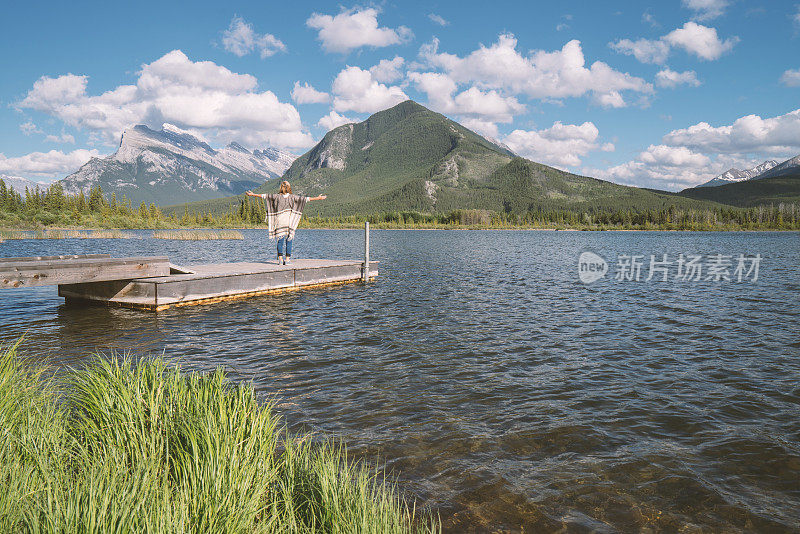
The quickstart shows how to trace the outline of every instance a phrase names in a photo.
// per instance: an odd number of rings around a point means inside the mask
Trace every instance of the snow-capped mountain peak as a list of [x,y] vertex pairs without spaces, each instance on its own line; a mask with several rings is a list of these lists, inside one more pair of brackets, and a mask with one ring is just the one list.
[[734,168],[728,170],[709,181],[696,187],[707,187],[716,186],[739,182],[756,178],[756,177],[778,165],[778,161],[768,160],[748,170],[741,170]]
[[172,134],[178,136],[187,136],[199,139],[204,142],[206,141],[197,133],[182,129],[179,127],[170,123],[162,123],[162,131],[166,134]]
[[6,187],[11,189],[21,194],[24,194],[26,188],[30,191],[34,191],[37,187],[41,190],[46,190],[49,186],[49,184],[41,182],[36,182],[25,178],[4,174],[0,174],[0,178],[5,183]]
[[120,162],[132,163],[142,152],[157,149],[164,150],[210,163],[215,152],[208,144],[187,132],[169,124],[165,123],[161,131],[153,130],[144,125],[138,125],[125,130],[122,135],[119,150],[110,157]]
[[746,172],[752,173],[751,179],[756,177],[761,174],[777,166],[778,166],[778,162],[774,160],[768,160],[761,164]]
[[249,153],[249,150],[248,150],[237,142],[232,142],[226,147],[233,150],[236,150],[242,152]]
[[768,169],[758,175],[756,179],[770,178],[771,177],[800,174],[800,155],[798,155]]
[[295,159],[295,155],[270,147],[252,152],[235,141],[225,147],[217,150],[193,133],[166,122],[159,131],[140,124],[126,129],[121,136],[119,148],[115,153],[104,158],[94,158],[62,181],[65,191],[71,193],[88,190],[100,184],[106,193],[114,192],[119,196],[123,194],[133,201],[144,200],[162,205],[193,200],[216,198],[240,193],[282,175]]

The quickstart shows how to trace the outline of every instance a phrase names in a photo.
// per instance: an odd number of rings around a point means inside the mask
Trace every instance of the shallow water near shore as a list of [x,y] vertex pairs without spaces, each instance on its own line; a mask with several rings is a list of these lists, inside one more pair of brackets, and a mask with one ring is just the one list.
[[[22,353],[59,365],[75,365],[92,350],[130,350],[140,354],[163,352],[191,369],[207,370],[225,364],[234,379],[252,380],[261,395],[272,399],[291,428],[341,438],[355,457],[381,462],[396,477],[407,496],[440,512],[446,532],[533,531],[605,532],[649,530],[797,531],[800,503],[800,236],[796,233],[561,232],[373,230],[371,256],[381,262],[378,281],[178,309],[156,314],[98,307],[66,307],[53,287],[0,291],[0,343],[26,335]],[[151,232],[133,232],[142,239],[30,240],[0,242],[0,257],[109,252],[113,255],[167,255],[174,264],[273,260],[273,248],[261,230],[244,230],[245,241],[165,241],[150,238]],[[674,260],[681,254],[761,256],[758,281],[645,280],[650,254]],[[299,230],[294,246],[296,257],[358,259],[363,252],[363,232],[355,230]],[[578,280],[578,256],[588,250],[609,261],[609,274],[587,286]],[[619,255],[645,255],[640,282],[613,279]]]

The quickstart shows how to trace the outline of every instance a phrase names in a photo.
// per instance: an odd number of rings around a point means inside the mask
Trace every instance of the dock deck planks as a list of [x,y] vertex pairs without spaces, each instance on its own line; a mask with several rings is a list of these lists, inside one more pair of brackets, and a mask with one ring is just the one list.
[[168,275],[170,271],[168,257],[142,257],[112,258],[107,255],[73,255],[71,256],[52,256],[21,258],[5,258],[0,261],[0,289],[94,282]]

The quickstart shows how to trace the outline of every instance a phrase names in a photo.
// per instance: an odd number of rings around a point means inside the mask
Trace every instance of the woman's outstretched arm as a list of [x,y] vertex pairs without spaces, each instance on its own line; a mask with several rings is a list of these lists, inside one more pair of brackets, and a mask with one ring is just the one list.
[[308,199],[309,201],[322,200],[326,199],[328,197],[325,195],[318,195],[320,196],[312,197],[308,197]]
[[265,195],[260,194],[256,194],[249,190],[247,192],[246,190],[246,195],[255,197],[264,198]]

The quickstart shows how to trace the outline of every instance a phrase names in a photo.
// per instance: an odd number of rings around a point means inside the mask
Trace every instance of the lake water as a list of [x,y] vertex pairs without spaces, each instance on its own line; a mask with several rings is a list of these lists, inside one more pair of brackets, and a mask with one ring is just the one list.
[[[54,287],[0,291],[0,343],[25,335],[24,352],[61,365],[77,363],[91,351],[113,349],[165,354],[196,370],[226,365],[235,379],[253,380],[260,394],[273,397],[290,428],[340,437],[356,457],[382,462],[396,476],[405,494],[439,511],[447,532],[522,531],[798,531],[800,506],[800,237],[797,233],[550,232],[531,231],[371,231],[371,255],[381,261],[378,281],[172,310],[157,314],[118,309],[65,307]],[[176,264],[274,258],[264,231],[245,231],[246,241],[179,242],[149,239],[149,232],[136,232],[141,239],[113,240],[7,241],[0,245],[0,257],[105,252],[115,255],[167,255]],[[736,256],[761,254],[757,281],[674,280],[678,265],[671,265],[670,281],[646,280],[650,255],[675,261],[679,254],[724,255]],[[362,250],[363,231],[300,230],[295,241],[296,257],[358,258]],[[588,286],[578,281],[578,256],[588,249],[609,261],[609,274]],[[619,255],[644,255],[641,280],[615,280]]]

